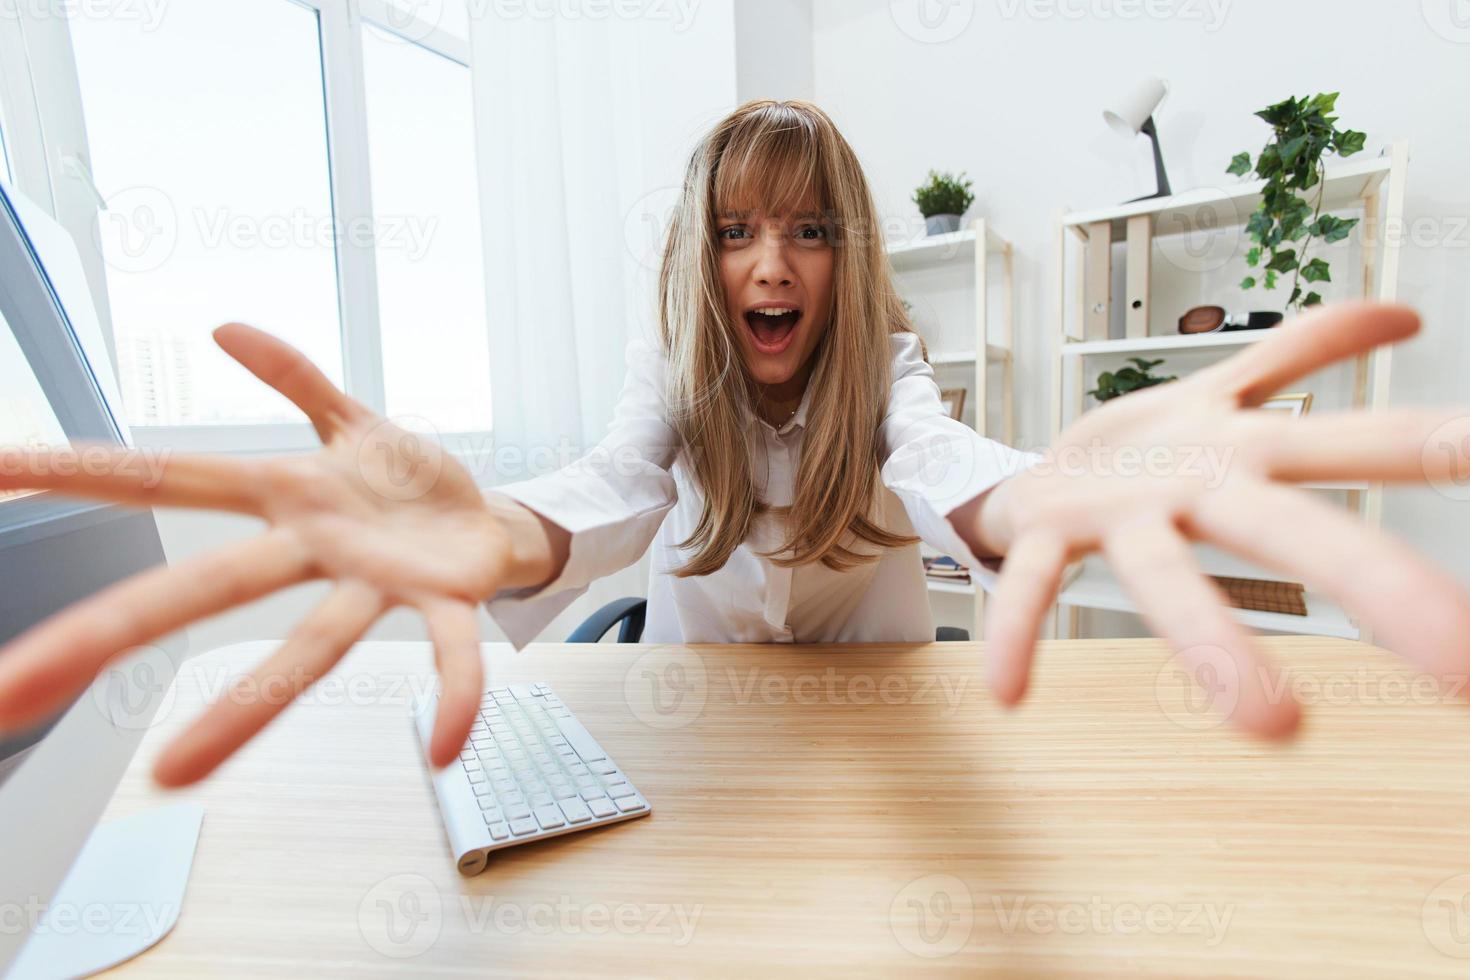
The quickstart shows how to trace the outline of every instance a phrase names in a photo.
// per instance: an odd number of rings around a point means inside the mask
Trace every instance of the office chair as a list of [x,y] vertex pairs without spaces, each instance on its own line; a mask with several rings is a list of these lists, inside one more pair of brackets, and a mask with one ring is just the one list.
[[[591,615],[570,634],[566,643],[597,643],[614,626],[619,626],[618,643],[637,643],[641,638],[645,623],[647,603],[646,599],[635,597],[624,597],[609,603]],[[969,631],[953,627],[939,627],[936,631],[936,640],[942,642],[969,641]]]

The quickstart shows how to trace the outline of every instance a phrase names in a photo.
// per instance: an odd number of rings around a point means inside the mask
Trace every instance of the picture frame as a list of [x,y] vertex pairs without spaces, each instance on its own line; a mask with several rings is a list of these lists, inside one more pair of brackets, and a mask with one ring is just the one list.
[[1299,392],[1274,396],[1261,404],[1260,409],[1279,412],[1288,412],[1292,418],[1298,418],[1306,415],[1311,407],[1313,396],[1311,392]]
[[941,403],[950,417],[957,421],[961,420],[963,412],[966,393],[966,388],[959,388],[941,389],[940,395]]

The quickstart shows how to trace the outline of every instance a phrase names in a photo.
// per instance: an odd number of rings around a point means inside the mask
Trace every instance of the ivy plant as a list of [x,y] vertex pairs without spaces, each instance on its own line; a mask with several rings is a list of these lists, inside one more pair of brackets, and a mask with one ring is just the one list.
[[[1334,114],[1338,92],[1285,100],[1255,113],[1272,127],[1273,133],[1253,164],[1247,152],[1236,153],[1226,172],[1236,175],[1254,174],[1266,182],[1261,203],[1245,227],[1254,245],[1245,254],[1248,267],[1263,270],[1259,282],[1266,289],[1275,289],[1280,275],[1292,273],[1292,290],[1286,306],[1297,309],[1321,303],[1322,297],[1315,291],[1307,291],[1303,283],[1331,282],[1329,263],[1321,257],[1307,258],[1313,238],[1329,244],[1345,239],[1360,219],[1345,219],[1321,212],[1325,184],[1323,156],[1330,151],[1344,158],[1363,149],[1365,133],[1335,127],[1338,118]],[[1249,290],[1259,283],[1254,273],[1243,278],[1240,288]]]
[[926,182],[915,190],[913,200],[925,218],[946,214],[963,215],[974,201],[974,196],[971,192],[973,181],[966,179],[966,174],[962,172],[958,176],[948,173],[939,173],[930,169]]
[[1100,402],[1104,402],[1130,392],[1175,380],[1177,376],[1159,377],[1151,374],[1151,369],[1163,363],[1163,359],[1150,360],[1136,357],[1127,359],[1137,367],[1124,367],[1115,372],[1104,371],[1098,377],[1097,388],[1087,392]]

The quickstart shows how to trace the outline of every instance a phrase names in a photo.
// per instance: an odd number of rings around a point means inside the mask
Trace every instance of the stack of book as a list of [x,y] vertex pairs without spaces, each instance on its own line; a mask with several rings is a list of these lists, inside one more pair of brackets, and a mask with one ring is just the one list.
[[930,580],[958,583],[967,583],[971,581],[968,568],[950,557],[946,556],[924,557],[923,562],[926,575]]

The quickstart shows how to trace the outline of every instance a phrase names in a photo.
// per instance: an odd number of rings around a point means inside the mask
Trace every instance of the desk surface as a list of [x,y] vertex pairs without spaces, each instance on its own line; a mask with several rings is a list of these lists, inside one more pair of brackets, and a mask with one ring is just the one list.
[[549,681],[654,804],[651,817],[503,852],[475,879],[456,874],[406,709],[429,675],[430,655],[422,644],[362,643],[319,692],[294,708],[205,784],[176,795],[154,789],[146,772],[161,744],[266,647],[244,644],[191,660],[118,791],[109,816],[185,797],[208,807],[185,907],[175,932],[123,970],[156,975],[645,975],[945,971],[960,975],[1270,975],[1463,976],[1470,967],[1470,712],[1378,650],[1347,641],[1297,637],[1265,639],[1310,712],[1301,738],[1284,748],[1253,742],[1218,725],[1152,639],[1046,642],[1029,702],[1011,714],[990,703],[982,678],[983,644],[840,647],[537,646],[522,654],[486,645],[495,682]]

